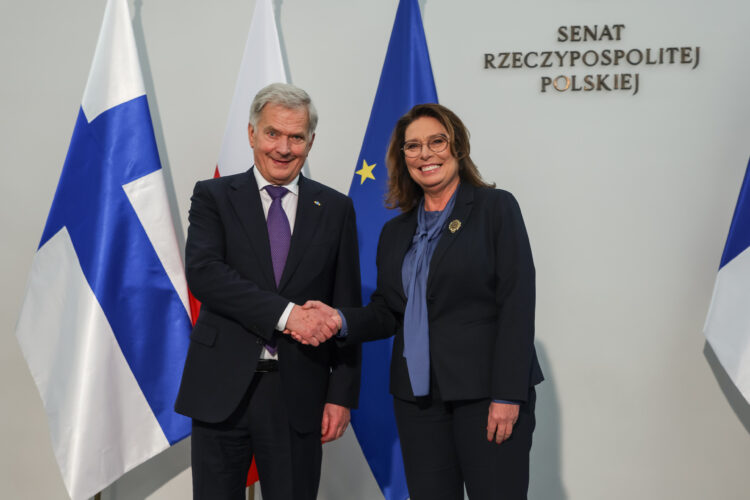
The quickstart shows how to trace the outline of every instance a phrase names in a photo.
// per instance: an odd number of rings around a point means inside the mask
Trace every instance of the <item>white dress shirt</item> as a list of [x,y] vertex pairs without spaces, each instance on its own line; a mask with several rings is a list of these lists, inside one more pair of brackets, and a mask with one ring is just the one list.
[[[291,182],[283,186],[290,192],[281,199],[281,204],[289,222],[290,228],[290,233],[293,234],[296,217],[296,213],[299,195],[299,174]],[[264,188],[268,185],[273,185],[263,177],[256,167],[252,168],[258,187],[265,218],[267,219],[270,206],[272,202],[271,196]],[[286,323],[294,305],[291,301],[287,306],[277,322],[277,330],[282,331],[286,328]],[[261,354],[261,359],[277,359],[279,354],[271,354],[264,347]]]

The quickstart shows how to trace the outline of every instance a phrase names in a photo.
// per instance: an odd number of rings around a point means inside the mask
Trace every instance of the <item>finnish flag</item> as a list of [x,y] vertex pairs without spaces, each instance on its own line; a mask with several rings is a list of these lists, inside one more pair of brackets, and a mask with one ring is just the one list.
[[727,373],[746,400],[750,403],[750,165],[749,163],[740,192],[721,261],[715,285],[711,304],[704,328],[704,333],[713,350]]
[[126,0],[109,0],[77,121],[50,212],[33,263],[16,333],[48,414],[52,444],[68,492],[74,500],[89,498],[125,473],[190,434],[190,420],[172,411],[189,340],[190,322],[186,282],[168,202]]

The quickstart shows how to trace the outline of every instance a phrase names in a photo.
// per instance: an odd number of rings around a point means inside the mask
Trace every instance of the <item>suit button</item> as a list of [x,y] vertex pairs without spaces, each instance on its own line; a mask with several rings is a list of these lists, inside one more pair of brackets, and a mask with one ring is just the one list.
[[264,344],[263,340],[259,338],[259,339],[256,340],[256,343],[262,345]]
[[429,303],[434,303],[435,299],[436,298],[432,295],[430,295],[426,297],[426,301]]

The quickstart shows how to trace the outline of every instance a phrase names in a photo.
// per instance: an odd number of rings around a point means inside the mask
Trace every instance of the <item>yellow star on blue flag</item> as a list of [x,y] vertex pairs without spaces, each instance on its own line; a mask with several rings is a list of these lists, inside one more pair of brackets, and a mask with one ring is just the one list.
[[365,180],[370,179],[375,180],[375,177],[372,172],[376,165],[376,164],[369,165],[363,158],[362,164],[362,168],[354,173],[361,176],[360,184],[364,184]]

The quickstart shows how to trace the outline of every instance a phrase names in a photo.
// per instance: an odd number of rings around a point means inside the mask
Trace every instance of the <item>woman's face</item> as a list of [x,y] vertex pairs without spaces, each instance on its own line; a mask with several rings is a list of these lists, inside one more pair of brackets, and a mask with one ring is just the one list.
[[450,146],[451,139],[445,128],[437,119],[430,117],[419,117],[406,127],[404,139],[404,148],[405,162],[410,176],[422,189],[428,195],[437,195],[447,189],[451,192],[459,182],[458,170],[458,162],[452,154]]

